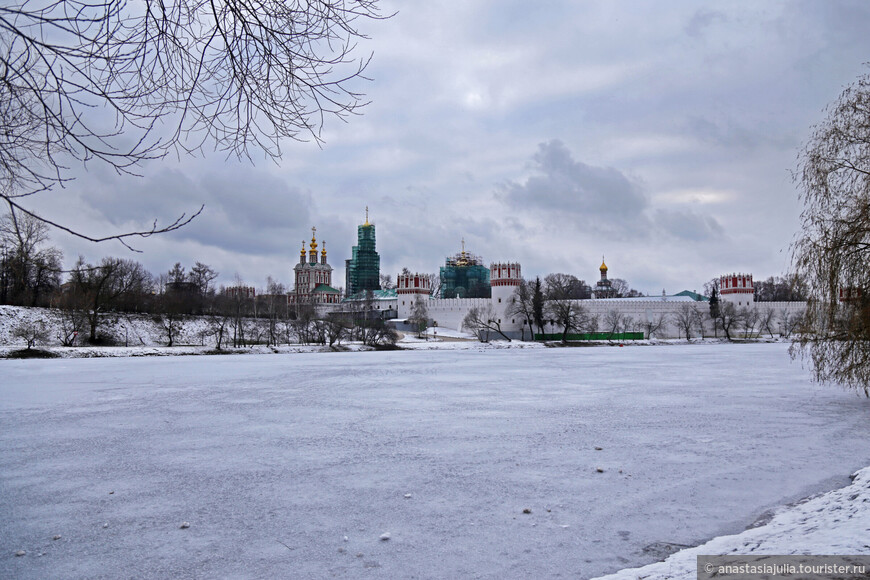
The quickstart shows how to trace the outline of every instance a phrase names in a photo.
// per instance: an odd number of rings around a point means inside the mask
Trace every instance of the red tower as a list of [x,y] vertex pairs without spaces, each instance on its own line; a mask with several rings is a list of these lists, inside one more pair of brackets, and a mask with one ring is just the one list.
[[522,283],[521,268],[519,263],[493,263],[490,267],[490,283],[492,287],[503,286],[518,286]]
[[751,274],[739,274],[733,273],[726,275],[720,276],[719,283],[719,293],[722,298],[731,301],[744,299],[748,299],[748,302],[752,302],[752,298],[754,294],[753,278]]
[[425,296],[429,296],[430,292],[430,281],[428,275],[416,273],[412,274],[399,274],[397,277],[397,294],[402,295],[412,295],[419,294]]

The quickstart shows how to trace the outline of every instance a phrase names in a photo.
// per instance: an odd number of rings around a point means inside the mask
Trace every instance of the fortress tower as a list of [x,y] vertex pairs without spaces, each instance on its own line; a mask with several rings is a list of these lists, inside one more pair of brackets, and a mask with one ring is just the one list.
[[416,273],[412,274],[397,274],[397,312],[399,318],[407,318],[410,314],[415,301],[420,297],[424,300],[428,299],[430,295],[431,289],[429,277],[425,274]]
[[752,306],[754,302],[754,288],[752,274],[734,273],[726,275],[720,276],[719,281],[719,292],[721,300],[734,303],[739,306]]
[[508,303],[516,288],[522,283],[521,268],[519,263],[494,263],[490,265],[490,282],[492,290],[492,296],[493,303],[496,308],[503,308]]

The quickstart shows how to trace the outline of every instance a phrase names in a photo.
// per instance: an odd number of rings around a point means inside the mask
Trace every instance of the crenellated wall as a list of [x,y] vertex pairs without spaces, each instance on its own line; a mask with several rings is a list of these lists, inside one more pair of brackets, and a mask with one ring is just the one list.
[[[463,320],[473,307],[484,308],[491,305],[503,331],[515,337],[529,336],[529,330],[525,320],[515,315],[511,316],[507,314],[511,299],[522,280],[520,263],[491,263],[490,272],[493,298],[443,299],[430,297],[428,279],[419,273],[398,276],[398,295],[395,305],[399,319],[409,318],[415,300],[420,297],[426,301],[429,317],[437,326],[463,331]],[[607,318],[610,311],[629,321],[627,325],[623,322],[618,331],[649,332],[651,326],[659,326],[653,333],[654,338],[678,338],[685,335],[677,319],[681,311],[688,307],[699,311],[704,333],[696,329],[693,336],[714,336],[713,322],[709,318],[709,302],[696,301],[689,296],[664,296],[658,297],[584,299],[574,301],[585,310],[587,314],[597,320],[596,331],[603,332],[612,330]],[[740,310],[753,310],[762,318],[769,309],[774,311],[777,323],[773,326],[778,328],[783,311],[790,316],[802,313],[806,306],[804,302],[753,302],[754,285],[751,274],[731,274],[719,277],[722,304],[731,303]],[[545,333],[560,333],[561,327],[551,322],[545,325]],[[740,330],[731,333],[740,336]]]
[[430,318],[434,321],[437,326],[463,331],[462,323],[465,317],[471,309],[475,307],[484,308],[493,303],[493,299],[483,298],[469,298],[465,299],[457,298],[449,298],[445,299],[431,299],[427,302],[427,306]]

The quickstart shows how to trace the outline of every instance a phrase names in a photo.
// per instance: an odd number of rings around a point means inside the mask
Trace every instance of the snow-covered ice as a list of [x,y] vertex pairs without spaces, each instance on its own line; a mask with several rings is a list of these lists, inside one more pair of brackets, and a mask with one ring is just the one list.
[[[0,361],[0,576],[11,578],[252,578],[275,577],[314,578],[588,578],[652,563],[673,547],[696,546],[714,538],[726,553],[766,537],[771,550],[844,548],[867,554],[867,469],[852,484],[848,476],[870,464],[870,401],[844,390],[810,383],[808,372],[788,357],[785,344],[726,344],[620,348],[511,349]],[[730,540],[722,537],[739,533],[779,509],[771,523]],[[784,510],[780,507],[830,489],[838,491]]]

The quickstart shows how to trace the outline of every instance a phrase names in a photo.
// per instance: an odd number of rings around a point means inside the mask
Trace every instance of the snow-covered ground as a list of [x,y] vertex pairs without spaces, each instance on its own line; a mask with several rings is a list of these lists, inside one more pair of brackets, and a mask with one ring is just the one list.
[[[114,338],[118,344],[132,347],[141,346],[155,346],[167,344],[167,339],[159,324],[152,316],[146,314],[113,313],[102,316],[103,322],[100,328],[100,333]],[[60,310],[0,305],[0,345],[11,347],[23,347],[26,343],[21,339],[13,336],[14,329],[21,324],[40,326],[47,330],[47,346],[56,346],[61,344],[61,326],[59,320]],[[213,348],[213,338],[209,336],[207,320],[203,317],[191,317],[184,322],[183,330],[174,342],[184,345],[207,345]],[[84,330],[75,344],[81,346],[88,332]]]
[[799,554],[822,555],[847,555],[870,554],[870,466],[854,474],[854,482],[849,486],[820,495],[798,504],[781,508],[770,522],[736,535],[718,537],[700,546],[678,552],[665,561],[633,569],[626,569],[600,580],[665,580],[675,578],[697,578],[697,555],[780,555]]
[[[268,355],[0,361],[0,576],[7,578],[326,578],[587,578],[652,563],[674,549],[737,533],[774,511],[815,493],[844,489],[786,510],[769,523],[733,540],[718,538],[709,550],[749,550],[766,537],[770,550],[869,553],[870,493],[866,469],[851,483],[848,475],[870,464],[870,400],[833,387],[814,385],[800,364],[790,361],[784,344],[724,344],[634,348],[481,348],[447,351],[312,353]],[[630,571],[623,576],[695,577],[693,555],[687,552],[658,570]]]

